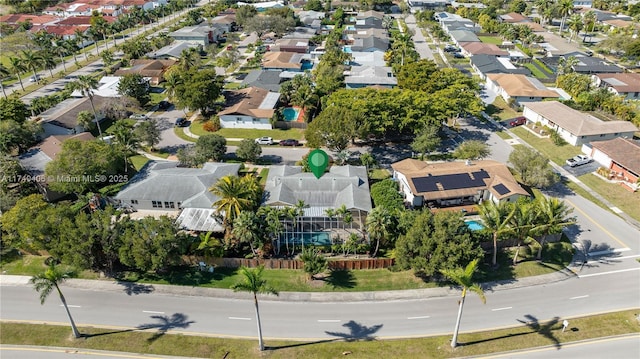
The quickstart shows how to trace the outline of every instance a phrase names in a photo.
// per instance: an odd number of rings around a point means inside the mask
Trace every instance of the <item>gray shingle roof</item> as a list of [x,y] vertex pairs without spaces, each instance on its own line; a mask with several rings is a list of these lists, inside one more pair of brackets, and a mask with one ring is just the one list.
[[175,202],[181,202],[181,208],[210,208],[217,198],[207,190],[220,178],[229,175],[237,175],[240,164],[207,163],[201,168],[179,168],[177,162],[161,161],[153,161],[148,164],[137,174],[131,180],[114,198],[121,200],[151,200]]
[[294,206],[301,200],[311,208],[319,207],[332,208],[337,208],[344,205],[349,209],[357,209],[369,212],[372,208],[368,184],[366,168],[361,166],[332,166],[328,172],[318,179],[311,173],[302,172],[302,168],[297,166],[271,166],[265,189],[265,204],[273,206]]

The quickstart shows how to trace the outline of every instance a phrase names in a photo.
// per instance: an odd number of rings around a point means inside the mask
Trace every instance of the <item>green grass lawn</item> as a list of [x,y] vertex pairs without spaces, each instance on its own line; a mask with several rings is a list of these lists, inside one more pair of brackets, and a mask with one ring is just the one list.
[[[232,138],[253,139],[265,136],[271,137],[275,140],[292,139],[302,140],[304,136],[304,130],[300,129],[290,129],[286,130],[276,129],[271,130],[253,129],[240,129],[224,128],[214,132],[226,138]],[[202,130],[202,123],[198,121],[190,127],[192,133],[199,135],[210,133]]]
[[477,37],[479,38],[481,42],[490,44],[501,45],[503,41],[503,39],[497,36],[481,36]]
[[567,144],[562,146],[558,146],[553,143],[550,138],[540,138],[521,127],[511,128],[511,131],[535,148],[552,161],[561,166],[565,164],[566,159],[573,157],[581,153],[580,148],[578,147]]
[[498,116],[502,120],[504,120],[516,117],[520,115],[519,113],[510,107],[507,104],[502,97],[498,96],[492,104],[487,106],[485,110],[486,113],[491,116]]
[[534,65],[530,63],[527,63],[523,65],[525,67],[531,71],[534,77],[544,80],[549,78]]
[[587,174],[579,177],[580,180],[596,192],[608,200],[614,205],[636,220],[640,221],[640,192],[631,192],[616,184],[609,183],[592,174]]
[[138,171],[150,160],[146,157],[141,155],[136,155],[129,158],[134,168]]
[[508,140],[513,138],[509,135],[509,134],[504,131],[498,131],[496,132],[495,132],[499,137],[505,140]]
[[552,74],[553,74],[553,72],[548,66],[538,59],[534,59],[533,61],[544,70],[549,73]]
[[[184,128],[178,127],[174,127],[174,133],[180,138],[186,141],[192,142],[196,142],[198,140],[194,138],[186,135],[184,131]],[[194,127],[190,127],[191,130]]]
[[373,169],[369,171],[369,175],[370,179],[377,180],[382,180],[391,177],[391,173],[386,169]]
[[[455,349],[450,348],[451,334],[445,335],[411,339],[378,340],[373,333],[366,339],[341,340],[301,341],[270,340],[267,336],[278,334],[265,332],[267,349],[264,353],[257,350],[257,339],[239,339],[207,337],[178,334],[166,334],[156,330],[133,331],[128,328],[110,328],[80,327],[80,332],[86,336],[80,339],[71,339],[69,326],[28,324],[4,322],[0,334],[0,341],[4,344],[78,348],[174,356],[186,356],[204,358],[270,358],[274,359],[339,358],[349,353],[348,358],[371,358],[377,356],[398,359],[431,358],[435,359],[474,356],[485,354],[554,345],[559,349],[567,343],[610,336],[640,332],[640,327],[636,318],[638,310],[629,310],[584,317],[546,319],[527,325],[518,324],[510,328],[480,332],[461,332],[458,340],[462,344]],[[569,319],[571,330],[562,332],[562,319]],[[342,332],[354,335],[345,328]],[[455,320],[452,316],[452,328]]]

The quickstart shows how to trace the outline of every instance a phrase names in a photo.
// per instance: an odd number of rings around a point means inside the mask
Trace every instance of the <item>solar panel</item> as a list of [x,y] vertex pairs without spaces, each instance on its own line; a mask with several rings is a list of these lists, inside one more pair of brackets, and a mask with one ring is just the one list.
[[510,191],[507,187],[502,184],[498,184],[498,185],[493,186],[493,189],[501,195],[504,195],[510,192]]
[[440,186],[442,190],[452,190],[468,188],[481,187],[485,186],[484,179],[489,178],[489,174],[484,170],[468,173],[449,174],[433,176],[417,177],[412,179],[417,192],[434,192],[440,190],[438,187]]

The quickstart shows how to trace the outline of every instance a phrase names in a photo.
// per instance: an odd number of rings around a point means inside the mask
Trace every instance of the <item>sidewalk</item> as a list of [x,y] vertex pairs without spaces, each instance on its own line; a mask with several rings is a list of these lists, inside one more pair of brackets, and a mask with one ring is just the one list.
[[[460,295],[460,289],[453,287],[440,287],[436,288],[390,291],[360,292],[280,292],[279,297],[269,296],[262,296],[261,300],[288,302],[352,302],[375,301],[410,300]],[[111,280],[96,280],[70,279],[63,284],[65,287],[97,291],[108,291],[132,293],[153,293],[183,296],[198,296],[231,299],[239,299],[248,300],[252,299],[252,294],[243,292],[235,292],[229,289],[153,284],[144,284],[128,282],[119,282]],[[482,286],[485,292],[491,292],[531,286],[544,285],[575,277],[575,271],[571,269],[565,269],[561,271],[539,276],[527,277],[517,280],[511,280],[483,283]],[[0,275],[0,286],[29,286],[29,276]]]

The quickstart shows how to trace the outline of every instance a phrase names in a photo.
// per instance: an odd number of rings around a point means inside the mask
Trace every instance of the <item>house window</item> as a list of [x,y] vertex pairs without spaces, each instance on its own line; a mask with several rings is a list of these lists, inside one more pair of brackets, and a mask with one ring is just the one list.
[[169,202],[165,201],[164,203],[164,207],[167,208],[175,208],[175,206],[174,202]]
[[599,137],[603,137],[606,135],[604,134],[600,134]]
[[534,97],[529,97],[530,100],[534,100],[536,98]]
[[635,92],[633,96],[633,97],[637,98],[639,94],[638,92]]
[[138,200],[131,200],[131,204],[138,204]]
[[152,201],[152,207],[155,208],[162,208],[162,202],[160,201]]
[[236,122],[242,122],[242,118],[241,117],[237,117],[236,120]]

